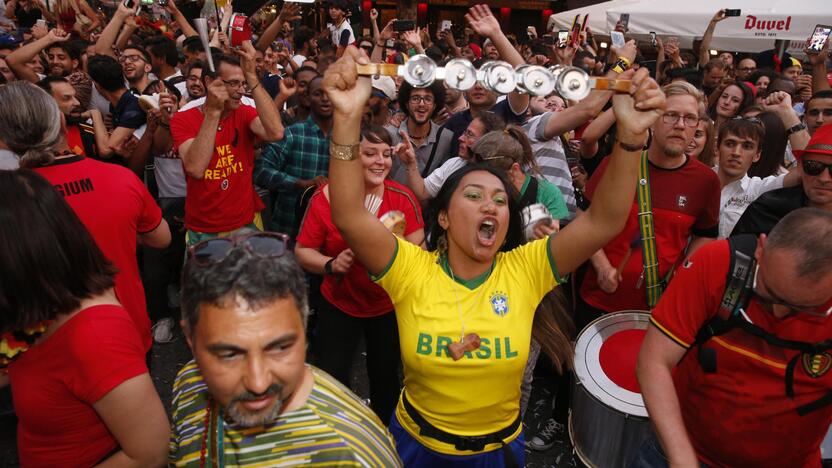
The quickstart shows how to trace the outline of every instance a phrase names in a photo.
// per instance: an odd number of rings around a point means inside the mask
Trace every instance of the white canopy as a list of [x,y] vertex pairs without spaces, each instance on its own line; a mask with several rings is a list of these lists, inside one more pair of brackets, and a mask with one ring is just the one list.
[[593,34],[607,35],[609,31],[606,13],[610,7],[624,5],[635,4],[642,0],[612,0],[551,15],[548,20],[547,31],[554,29],[557,30],[570,30],[574,19],[576,15],[581,15],[580,21],[583,20],[584,15],[589,14],[589,27]]
[[700,39],[716,11],[723,8],[741,9],[740,17],[729,17],[717,24],[711,45],[712,49],[734,51],[757,52],[773,48],[775,38],[793,41],[788,48],[801,51],[805,41],[812,33],[817,24],[832,24],[832,2],[828,0],[718,0],[671,1],[665,0],[643,0],[635,3],[616,4],[606,8],[607,31],[612,29],[622,13],[630,13],[629,34],[637,38],[646,39],[652,30],[660,36],[675,36],[679,38],[682,47],[689,47],[694,39]]

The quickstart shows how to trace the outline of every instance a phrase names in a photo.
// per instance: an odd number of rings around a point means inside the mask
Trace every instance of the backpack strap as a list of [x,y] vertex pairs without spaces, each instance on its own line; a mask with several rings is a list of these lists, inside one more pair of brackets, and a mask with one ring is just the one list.
[[[788,362],[785,372],[785,393],[787,397],[794,398],[794,374],[797,363],[806,356],[813,356],[832,349],[832,339],[817,343],[809,343],[783,339],[766,331],[745,319],[743,315],[752,295],[755,266],[754,254],[757,244],[756,236],[749,234],[729,237],[730,262],[726,280],[726,288],[719,306],[718,313],[703,325],[697,333],[693,346],[697,346],[697,358],[704,372],[715,373],[717,369],[716,354],[715,349],[705,349],[702,344],[714,337],[722,335],[735,328],[739,328],[751,335],[763,340],[771,346],[800,351]],[[807,404],[798,407],[796,411],[802,416],[832,403],[832,390],[823,396]]]
[[741,311],[746,307],[751,295],[751,286],[753,282],[753,272],[755,264],[754,255],[758,241],[752,234],[733,237],[728,239],[730,255],[729,268],[726,277],[726,287],[717,314],[705,323],[698,331],[693,346],[697,346],[697,358],[704,372],[709,373],[715,373],[717,368],[715,350],[700,346],[713,337],[721,335],[736,327],[740,322],[747,322],[740,317]]
[[435,158],[436,152],[439,145],[442,134],[444,130],[444,127],[440,127],[436,134],[436,137],[428,159],[422,171],[421,176],[424,180],[432,171],[430,171],[431,166]]
[[520,197],[519,203],[520,207],[524,208],[533,204],[537,203],[538,187],[538,183],[537,179],[533,176],[527,176],[530,178],[529,183],[524,194]]

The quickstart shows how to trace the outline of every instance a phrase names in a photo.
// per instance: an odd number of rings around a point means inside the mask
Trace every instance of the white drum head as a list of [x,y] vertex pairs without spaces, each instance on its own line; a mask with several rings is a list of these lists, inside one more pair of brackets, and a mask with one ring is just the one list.
[[588,393],[605,405],[623,413],[647,418],[648,416],[640,391],[635,380],[635,363],[643,337],[649,323],[649,313],[641,311],[622,311],[603,316],[589,324],[579,335],[575,346],[574,371],[579,384],[584,386]]

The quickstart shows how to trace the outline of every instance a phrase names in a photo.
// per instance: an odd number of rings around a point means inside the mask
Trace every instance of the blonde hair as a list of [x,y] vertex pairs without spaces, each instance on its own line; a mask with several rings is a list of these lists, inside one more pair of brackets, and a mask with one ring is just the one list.
[[688,95],[695,98],[699,102],[703,102],[703,94],[692,84],[686,81],[676,81],[662,87],[662,90],[667,98],[668,97],[679,95]]

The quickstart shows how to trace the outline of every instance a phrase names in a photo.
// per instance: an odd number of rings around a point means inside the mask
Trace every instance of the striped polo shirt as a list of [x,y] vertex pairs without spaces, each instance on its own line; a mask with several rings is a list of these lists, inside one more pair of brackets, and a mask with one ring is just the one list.
[[[303,407],[283,414],[272,423],[256,428],[241,428],[224,421],[223,452],[223,466],[264,467],[308,465],[324,467],[329,466],[350,467],[401,467],[392,437],[373,412],[346,388],[329,375],[310,365],[314,378],[313,388]],[[174,384],[172,427],[169,460],[172,466],[199,466],[206,424],[206,406],[209,394],[196,362],[192,360],[179,371]]]

